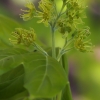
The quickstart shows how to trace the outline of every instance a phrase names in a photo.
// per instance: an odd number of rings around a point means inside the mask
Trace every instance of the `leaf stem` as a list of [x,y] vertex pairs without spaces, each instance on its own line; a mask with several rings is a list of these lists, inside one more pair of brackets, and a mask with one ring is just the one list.
[[73,38],[70,38],[68,41],[67,39],[66,37],[64,45],[60,51],[59,52],[59,53],[57,57],[58,62],[59,61],[62,55],[68,51],[74,48],[75,47],[72,47],[68,49],[66,49],[68,45],[72,43]]
[[75,47],[72,47],[68,49],[61,49],[58,55],[57,60],[58,61],[60,61],[61,56],[67,52],[74,48]]
[[64,42],[66,42],[66,43],[64,47],[64,49],[70,44],[72,43],[73,39],[73,37],[68,40]]
[[33,44],[35,48],[43,54],[43,55],[48,56],[47,52],[40,47],[39,45],[34,42]]
[[[72,96],[70,87],[70,83],[68,82],[65,87],[62,93],[62,100],[66,99],[67,100],[72,100]],[[67,82],[69,79],[68,80],[69,71],[68,62],[67,55],[65,53],[62,57],[62,64],[67,76]]]

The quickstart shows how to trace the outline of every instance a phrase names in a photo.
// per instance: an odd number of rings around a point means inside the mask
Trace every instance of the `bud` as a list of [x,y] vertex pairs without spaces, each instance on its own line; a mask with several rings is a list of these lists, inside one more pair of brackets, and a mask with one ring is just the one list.
[[25,12],[22,14],[20,14],[20,18],[23,18],[24,22],[25,21],[29,20],[33,18],[36,12],[36,11],[35,7],[33,3],[28,1],[26,5],[24,6],[28,8],[28,10],[22,10],[21,8],[21,11]]
[[41,10],[37,11],[37,15],[35,17],[39,18],[41,19],[37,22],[40,23],[44,23],[47,27],[49,23],[49,22],[53,21],[52,20],[55,16],[54,17],[55,12],[54,14],[55,9],[53,1],[55,0],[41,0],[39,3],[39,4],[38,8]]
[[84,42],[84,41],[80,39],[76,39],[78,40],[75,40],[74,44],[75,48],[81,52],[92,52],[92,47],[93,49],[92,43],[89,41]]
[[91,41],[90,43],[90,39],[88,40],[87,40],[89,35],[90,35],[89,27],[84,27],[86,28],[81,29],[74,33],[78,33],[75,35],[75,40],[74,44],[75,48],[82,52],[91,52],[93,47]]
[[27,46],[30,46],[35,40],[35,36],[36,38],[33,28],[30,28],[30,30],[28,30],[20,28],[16,28],[14,32],[13,31],[11,35],[14,37],[14,40],[10,39],[10,41],[14,44],[23,44]]

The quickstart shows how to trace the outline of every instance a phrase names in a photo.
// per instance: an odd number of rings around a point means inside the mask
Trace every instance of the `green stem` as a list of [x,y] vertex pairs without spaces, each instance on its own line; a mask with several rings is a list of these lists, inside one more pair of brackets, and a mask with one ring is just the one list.
[[56,59],[56,55],[55,46],[55,32],[54,34],[55,30],[55,27],[56,23],[60,16],[65,6],[64,3],[56,19],[55,18],[55,22],[54,22],[52,26],[51,24],[52,37],[52,57]]
[[64,47],[64,49],[68,46],[73,42],[73,37],[69,39]]
[[56,100],[56,96],[52,99],[55,100]]
[[56,3],[54,0],[54,5],[56,12],[57,16],[58,15]]
[[55,30],[55,26],[57,21],[61,15],[62,12],[65,6],[65,5],[64,3],[58,15],[53,24],[49,24],[51,25],[52,37],[52,57],[56,59],[56,55],[55,46],[55,32],[54,34]]
[[74,48],[75,47],[72,47],[68,49],[63,49],[65,48],[61,49],[61,50],[58,55],[57,60],[58,61],[60,61],[60,59],[62,56],[64,54]]
[[57,99],[55,100],[61,100],[62,92],[62,91],[57,95]]
[[52,57],[56,59],[56,55],[55,46],[55,38],[54,27],[51,26],[52,36]]
[[65,6],[65,4],[63,4],[61,9],[56,19],[55,20],[54,24],[53,22],[53,27],[55,27],[57,21],[62,14],[61,14]]
[[60,49],[59,53],[57,57],[58,62],[59,61],[62,55],[68,51],[74,48],[74,47],[67,49],[66,49],[68,45],[72,43],[73,38],[70,38],[68,41],[66,37],[65,42],[65,43],[61,50]]
[[52,97],[51,100],[54,100]]
[[[72,96],[69,82],[68,82],[65,87],[63,91],[63,93],[62,100],[64,100],[65,98],[63,97],[67,97],[66,98],[66,100],[72,100]],[[69,71],[68,62],[67,63],[68,59],[67,61],[67,55],[65,53],[62,57],[62,64],[67,76],[67,81],[69,81],[68,76],[69,75]]]
[[40,47],[39,45],[34,42],[33,44],[36,49],[43,54],[43,55],[48,56],[47,52]]

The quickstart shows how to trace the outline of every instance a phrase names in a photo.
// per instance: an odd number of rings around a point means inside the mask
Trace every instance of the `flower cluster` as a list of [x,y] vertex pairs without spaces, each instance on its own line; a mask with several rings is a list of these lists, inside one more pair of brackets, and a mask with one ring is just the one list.
[[[82,52],[90,52],[92,47],[92,43],[91,45],[90,40],[85,41],[88,37],[90,34],[89,29],[88,27],[81,29],[79,28],[79,24],[83,24],[83,23],[82,19],[87,17],[86,16],[84,12],[84,9],[87,7],[83,4],[82,0],[62,0],[63,4],[61,10],[58,12],[56,7],[55,0],[40,0],[39,3],[38,9],[37,11],[33,3],[29,2],[27,2],[26,7],[29,9],[27,10],[21,10],[25,12],[25,14],[23,14],[22,13],[21,18],[26,21],[32,19],[34,17],[36,17],[40,19],[38,22],[39,23],[44,23],[47,27],[49,23],[54,33],[56,29],[57,30],[64,36],[61,36],[65,39],[69,39],[67,38],[70,37],[75,40],[74,43],[75,48]],[[26,45],[32,43],[34,40],[34,35],[30,36],[26,33],[28,33],[30,32],[22,29],[17,29],[17,31],[24,31],[20,34],[16,34],[18,35],[17,39],[17,43],[24,43]],[[65,44],[66,47],[67,43],[67,41]],[[34,31],[33,32],[34,34]],[[24,32],[24,35],[23,33]],[[22,36],[23,35],[25,36]]]
[[85,28],[80,30],[78,30],[76,35],[75,36],[75,40],[74,44],[75,48],[82,52],[92,52],[92,47],[93,47],[91,42],[89,41],[91,40],[87,40],[88,36],[89,38],[90,32],[88,27]]
[[36,10],[36,9],[33,3],[28,1],[26,5],[24,6],[28,8],[28,10],[22,10],[22,9],[20,10],[26,13],[20,14],[21,19],[22,17],[24,21],[26,21],[32,19],[34,17],[36,17],[40,19],[38,22],[39,23],[45,23],[43,24],[48,25],[48,24],[52,19],[54,15],[55,18],[54,13],[55,15],[54,10],[55,12],[54,7],[54,0],[41,0],[39,3],[39,7],[38,5],[39,10]]
[[36,38],[33,28],[30,28],[30,30],[28,30],[20,28],[16,28],[14,32],[12,32],[12,36],[14,37],[14,40],[10,39],[10,41],[14,44],[23,44],[27,46],[31,46],[29,45],[32,44],[35,40],[35,36]]
[[48,25],[49,22],[51,22],[54,15],[54,0],[41,0],[39,3],[39,7],[37,7],[41,10],[39,11],[37,11],[37,16],[35,16],[41,19],[41,20],[38,21],[38,23],[41,23],[42,22],[46,25]]
[[58,29],[60,33],[64,35],[65,33],[69,33],[73,30],[72,29],[71,25],[66,24],[66,23],[65,19],[59,19],[57,23]]
[[82,24],[82,18],[86,18],[86,16],[84,12],[84,9],[87,7],[83,5],[82,1],[76,0],[71,0],[67,3],[66,8],[67,8],[66,12],[67,20],[66,18],[67,23],[68,23],[72,25],[76,26],[76,24]]
[[[65,4],[66,8],[65,13],[63,13],[62,17],[58,20],[57,24],[58,26],[59,32],[65,34],[67,31],[68,33],[72,32],[73,29],[77,29],[78,27],[77,28],[78,24],[82,24],[83,23],[82,18],[86,18],[86,16],[84,12],[84,8],[85,8],[87,7],[83,5],[82,2],[81,2],[78,0],[63,0],[63,1]],[[65,3],[66,2],[68,3]]]
[[24,22],[25,21],[32,19],[35,15],[36,11],[35,7],[33,3],[29,1],[27,1],[26,5],[24,6],[28,8],[28,10],[22,10],[22,9],[20,10],[26,13],[20,14],[20,18],[23,18]]

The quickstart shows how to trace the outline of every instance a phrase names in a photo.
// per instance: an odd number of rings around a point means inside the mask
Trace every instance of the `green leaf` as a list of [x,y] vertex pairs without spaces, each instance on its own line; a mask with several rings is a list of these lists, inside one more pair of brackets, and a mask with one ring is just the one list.
[[[41,98],[39,97],[45,98],[49,98],[54,96],[63,89],[67,81],[66,80],[66,75],[63,69],[58,62],[54,59],[50,57],[44,57],[43,55],[39,54],[34,54],[32,59],[28,59],[29,61],[26,60],[24,64],[25,66],[25,75],[26,75],[25,79],[25,83],[24,87],[28,90],[31,97],[32,98]],[[30,56],[30,55],[26,57],[28,58],[32,57]]]
[[48,56],[49,57],[46,57],[41,54],[37,52],[30,52],[23,49],[13,48],[9,48],[11,49],[0,50],[0,98],[1,100],[5,99],[10,100],[16,100],[19,98],[21,98],[23,100],[29,93],[30,98],[50,98],[54,96],[62,90],[65,86],[67,82],[67,78],[65,72],[58,62],[54,59]]
[[[1,76],[0,77],[0,100],[18,100],[18,99],[23,97],[28,96],[28,93],[24,87],[23,88],[24,82],[24,69],[23,65],[21,65],[9,71]],[[17,93],[18,97],[17,95],[16,98],[11,99],[11,97],[15,96]],[[24,93],[22,96],[23,91]],[[20,94],[22,95],[19,95]]]
[[0,75],[1,75],[14,68],[23,63],[22,56],[22,54],[28,53],[29,52],[23,49],[13,48],[7,48],[9,49],[0,50]]

